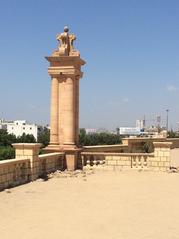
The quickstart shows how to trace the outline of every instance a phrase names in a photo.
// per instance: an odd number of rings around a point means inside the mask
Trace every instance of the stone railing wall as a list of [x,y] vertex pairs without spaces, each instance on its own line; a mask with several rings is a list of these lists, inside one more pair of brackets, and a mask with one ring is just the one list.
[[171,142],[154,142],[154,153],[121,153],[93,152],[82,152],[81,155],[82,163],[85,169],[86,168],[101,168],[102,165],[104,167],[103,168],[116,170],[129,169],[146,169],[160,171],[168,171],[171,165],[171,153],[170,149],[172,144]]
[[82,152],[81,157],[82,155],[82,162],[84,166],[84,167],[91,168],[95,167],[96,168],[101,168],[101,166],[105,166],[106,169],[120,170],[125,169],[135,168],[138,169],[146,169],[149,167],[150,163],[150,158],[154,157],[154,154],[131,153],[112,153],[86,152]]
[[6,188],[12,187],[14,186],[23,184],[36,179],[48,173],[63,169],[64,161],[64,154],[62,153],[53,153],[41,155],[39,155],[39,151],[41,144],[13,144],[13,146],[16,150],[16,157],[15,159],[5,160],[0,161],[0,191]]
[[106,159],[106,165],[111,167],[113,168],[115,167],[121,169],[133,168],[138,169],[145,169],[149,167],[150,156],[151,157],[153,157],[153,154],[137,153],[123,153],[125,154],[112,155],[108,156],[107,154]]
[[128,145],[120,144],[116,145],[104,145],[88,146],[84,146],[83,149],[84,152],[116,152],[121,153],[128,152]]
[[50,154],[45,154],[39,155],[39,175],[41,176],[47,173],[53,172],[57,170],[62,170],[64,167],[64,154],[62,153],[48,153]]
[[[22,184],[36,179],[39,177],[51,172],[53,172],[59,169],[61,170],[65,168],[64,162],[65,160],[65,154],[61,152],[57,153],[53,153],[41,155],[39,155],[40,144],[15,144],[13,145],[16,150],[16,159],[6,160],[0,161],[0,190],[10,187]],[[170,169],[171,163],[171,142],[154,142],[154,153],[150,154],[142,153],[126,153],[104,152],[86,152],[88,151],[81,152],[81,159],[83,169],[89,168],[108,169],[116,170],[129,169],[148,169],[160,171],[166,171]]]
[[9,159],[11,160],[6,160],[0,161],[0,191],[3,189],[10,187],[12,187],[18,185],[23,184],[30,181],[30,160],[28,159]]

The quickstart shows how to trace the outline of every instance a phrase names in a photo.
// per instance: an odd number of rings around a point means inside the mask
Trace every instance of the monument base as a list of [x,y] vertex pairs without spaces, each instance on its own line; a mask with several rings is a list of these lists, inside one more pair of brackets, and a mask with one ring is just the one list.
[[75,145],[49,145],[45,148],[44,149],[45,153],[52,153],[63,152],[65,156],[65,162],[67,170],[72,171],[76,170],[78,167],[78,161],[80,161],[80,154],[83,150],[83,148],[79,148]]

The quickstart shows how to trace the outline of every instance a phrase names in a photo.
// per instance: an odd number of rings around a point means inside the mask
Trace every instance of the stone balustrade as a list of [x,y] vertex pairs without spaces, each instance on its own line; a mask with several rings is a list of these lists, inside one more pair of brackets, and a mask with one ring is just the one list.
[[137,154],[139,155],[134,156],[136,155],[132,155],[131,158],[131,167],[134,168],[141,169],[145,169],[149,167],[149,162],[150,158],[154,156],[153,154],[146,154],[148,155],[144,154]]
[[101,168],[101,166],[105,167],[107,169],[111,168],[112,169],[126,169],[130,168],[143,169],[148,168],[149,164],[150,158],[154,157],[154,154],[136,153],[116,153],[96,152],[83,152],[81,153],[82,159],[82,163],[85,168]]
[[[14,159],[0,161],[0,190],[18,185],[32,181],[51,172],[58,170],[62,170],[66,167],[65,164],[65,153],[62,152],[45,154],[39,155],[40,144],[12,144],[16,150],[16,158]],[[104,169],[108,170],[137,169],[145,169],[161,171],[168,171],[171,165],[171,142],[154,142],[154,153],[126,153],[104,152],[89,152],[85,151],[80,153],[81,155],[82,169]]]
[[103,168],[108,169],[118,170],[125,169],[146,169],[158,171],[167,171],[170,169],[171,163],[171,155],[170,157],[172,143],[170,142],[154,142],[154,153],[125,153],[103,152],[88,152],[86,151],[81,153],[82,163],[84,168],[100,168],[99,166],[103,165]]
[[96,152],[98,153],[93,152],[87,153],[88,152],[83,152],[81,153],[81,157],[82,165],[83,169],[89,169],[93,168],[94,170],[94,168],[98,169],[104,167],[105,165],[105,161],[104,154],[102,153]]

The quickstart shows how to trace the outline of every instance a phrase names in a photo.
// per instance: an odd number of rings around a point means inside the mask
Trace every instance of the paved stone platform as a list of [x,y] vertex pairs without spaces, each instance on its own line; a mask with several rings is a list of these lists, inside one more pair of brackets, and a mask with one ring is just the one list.
[[165,173],[143,172],[123,171],[125,172],[99,172],[89,175],[82,173],[70,175],[54,174],[48,181],[38,180],[34,182],[4,191],[0,193],[0,239],[7,239],[11,238],[18,239],[45,239],[49,238],[78,239],[120,239],[149,239],[153,238],[162,239],[178,239],[179,231],[178,223],[179,219],[179,189],[178,185],[179,179],[179,174],[175,173]]

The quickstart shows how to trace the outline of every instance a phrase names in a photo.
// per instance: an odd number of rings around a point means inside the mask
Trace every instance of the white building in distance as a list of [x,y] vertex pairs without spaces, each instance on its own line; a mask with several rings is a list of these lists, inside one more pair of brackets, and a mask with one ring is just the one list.
[[119,130],[120,135],[126,135],[130,136],[141,135],[141,131],[140,128],[134,127],[120,127]]
[[37,141],[38,134],[43,130],[43,127],[35,124],[30,124],[25,120],[8,121],[0,120],[0,129],[6,129],[9,134],[14,134],[16,137],[21,136],[24,134],[22,133],[33,135]]
[[85,128],[86,134],[90,134],[97,133],[97,129],[93,128],[87,128],[86,130]]
[[141,129],[145,128],[145,121],[143,120],[136,120],[136,128],[140,128]]

